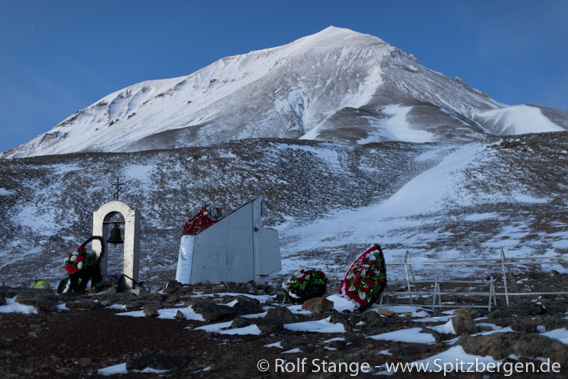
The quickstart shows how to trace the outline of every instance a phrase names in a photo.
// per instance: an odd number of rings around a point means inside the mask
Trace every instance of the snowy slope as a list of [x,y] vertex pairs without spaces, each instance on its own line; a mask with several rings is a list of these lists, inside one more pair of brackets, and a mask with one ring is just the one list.
[[[568,151],[565,147],[548,145],[546,139],[534,134],[527,138],[502,140],[497,143],[477,142],[456,146],[444,145],[413,158],[417,161],[435,159],[439,163],[411,179],[387,199],[367,206],[349,210],[344,209],[309,223],[298,225],[282,225],[279,229],[284,236],[283,244],[287,247],[289,270],[296,264],[295,260],[306,256],[311,265],[318,265],[330,252],[338,253],[347,246],[364,246],[361,241],[375,242],[387,247],[389,262],[404,262],[406,252],[410,252],[412,262],[449,261],[481,257],[495,259],[499,257],[499,248],[504,247],[507,257],[563,256],[568,250],[568,218],[563,214],[568,201],[563,193],[564,184],[554,182],[566,169],[558,167],[568,160]],[[443,277],[468,277],[480,270],[469,267],[436,267],[436,275]],[[431,267],[415,264],[414,271],[423,275],[431,275]],[[399,280],[404,277],[401,267],[392,266],[390,270]],[[566,271],[565,267],[560,265],[553,267],[561,271]],[[527,266],[520,269],[530,269],[535,267]]]
[[[211,147],[119,154],[85,154],[0,160],[0,217],[11,222],[0,223],[0,276],[7,284],[18,285],[41,276],[54,283],[63,276],[62,257],[90,236],[93,211],[112,198],[114,176],[109,175],[109,168],[126,183],[120,199],[142,213],[141,251],[141,279],[157,286],[174,277],[182,225],[204,205],[218,204],[229,212],[259,194],[267,200],[268,216],[263,223],[279,229],[283,271],[270,279],[277,282],[301,266],[323,267],[335,283],[344,274],[347,266],[364,248],[373,243],[382,244],[388,262],[401,262],[407,249],[415,261],[463,259],[467,257],[495,257],[501,245],[509,256],[557,255],[568,253],[568,223],[566,191],[568,187],[568,132],[494,138],[467,144],[437,144],[388,142],[355,146],[296,140],[246,140]],[[120,250],[110,252],[109,268],[116,270],[122,265]],[[438,270],[439,275],[472,275],[456,269],[448,273]],[[401,279],[403,274],[391,269],[392,280]]]
[[190,75],[177,78],[142,82],[108,95],[90,106],[70,116],[51,130],[4,154],[9,158],[91,151],[120,152],[177,148],[191,146],[209,146],[231,140],[251,138],[297,138],[352,144],[385,141],[435,142],[459,142],[477,140],[488,134],[504,135],[567,129],[568,125],[568,112],[522,106],[508,107],[492,99],[488,95],[469,87],[458,78],[448,78],[421,65],[417,60],[376,37],[330,26],[321,32],[302,38],[287,45],[224,58]]
[[535,132],[535,124],[539,127],[538,132],[553,132],[566,130],[565,127],[560,126],[544,115],[539,107],[527,105],[514,106],[496,109],[478,111],[474,116],[475,119],[491,128],[496,134],[503,135],[513,135],[530,133]]

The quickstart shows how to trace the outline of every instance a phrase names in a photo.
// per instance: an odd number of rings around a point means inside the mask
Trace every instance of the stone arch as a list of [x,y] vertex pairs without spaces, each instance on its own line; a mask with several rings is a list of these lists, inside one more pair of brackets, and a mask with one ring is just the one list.
[[[97,211],[93,212],[93,236],[103,236],[105,251],[109,251],[107,243],[109,222],[114,215],[119,214],[124,218],[123,273],[125,276],[124,284],[126,289],[133,289],[135,284],[139,279],[139,242],[140,216],[138,211],[130,208],[127,204],[119,201],[112,201],[101,206]],[[103,275],[107,274],[108,267],[108,254],[105,254],[101,262],[101,272]],[[93,240],[93,249],[99,257],[102,250],[101,244],[98,240]]]

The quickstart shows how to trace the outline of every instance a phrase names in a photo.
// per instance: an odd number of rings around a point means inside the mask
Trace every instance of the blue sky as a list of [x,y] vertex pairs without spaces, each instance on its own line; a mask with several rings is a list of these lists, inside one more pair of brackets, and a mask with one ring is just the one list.
[[77,110],[85,108],[110,93],[142,81],[188,75],[223,57],[282,45],[304,36],[315,33],[331,25],[373,35],[417,58],[423,65],[451,77],[458,76],[471,86],[488,93],[496,100],[510,105],[528,103],[568,110],[568,1],[562,0],[326,0],[252,0],[202,1],[184,0],[106,0],[88,1],[66,0],[0,0],[0,151],[8,150],[48,130]]

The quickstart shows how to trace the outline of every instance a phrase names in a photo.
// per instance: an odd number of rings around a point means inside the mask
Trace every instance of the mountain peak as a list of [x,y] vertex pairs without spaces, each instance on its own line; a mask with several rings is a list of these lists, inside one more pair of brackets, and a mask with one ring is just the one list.
[[332,25],[316,33],[311,35],[303,38],[317,37],[324,38],[350,37],[371,36],[369,37],[378,38],[376,37],[365,34],[346,28],[338,27]]
[[363,43],[376,43],[385,44],[385,42],[379,38],[374,36],[354,31],[350,29],[332,26],[330,26],[314,34],[303,37],[293,42],[292,44],[299,44],[303,43],[320,47],[325,46],[336,45],[344,47],[348,47],[352,44],[359,45]]

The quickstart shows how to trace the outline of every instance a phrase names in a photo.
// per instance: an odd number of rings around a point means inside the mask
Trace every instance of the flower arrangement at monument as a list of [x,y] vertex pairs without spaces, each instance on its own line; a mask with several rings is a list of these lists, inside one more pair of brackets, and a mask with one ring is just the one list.
[[69,275],[78,273],[81,270],[85,270],[94,264],[98,263],[96,256],[93,252],[87,252],[87,249],[83,246],[79,246],[75,252],[71,253],[68,257],[64,259],[65,269],[66,273]]
[[[63,261],[66,274],[64,279],[60,282],[57,289],[59,293],[70,292],[78,292],[80,293],[85,291],[89,280],[93,289],[102,279],[100,263],[105,252],[104,239],[99,236],[93,236],[88,239],[72,253],[67,256]],[[92,251],[87,251],[85,245],[94,240],[98,240],[101,245],[101,252],[98,256]]]
[[320,297],[324,295],[327,289],[328,280],[323,271],[316,269],[301,269],[300,271],[293,274],[287,281],[283,283],[283,288],[285,292],[285,296],[292,301],[299,303],[315,297]]
[[380,246],[375,244],[367,250],[355,260],[347,272],[339,288],[339,293],[355,302],[360,309],[366,308],[376,301],[386,286],[387,282],[386,270],[384,256]]

